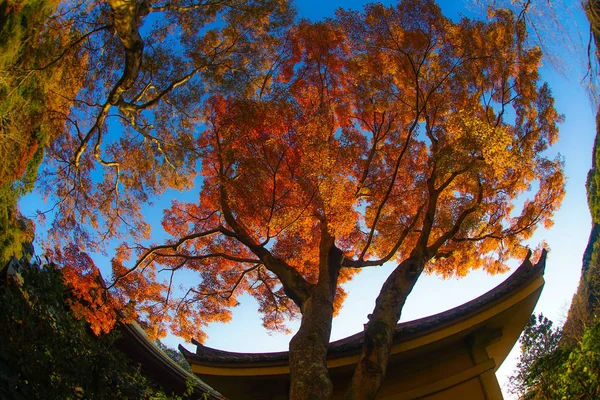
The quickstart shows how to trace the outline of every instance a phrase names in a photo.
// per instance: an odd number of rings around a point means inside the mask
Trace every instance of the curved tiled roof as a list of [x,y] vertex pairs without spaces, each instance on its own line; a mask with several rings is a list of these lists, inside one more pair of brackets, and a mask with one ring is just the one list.
[[[395,343],[428,333],[467,318],[474,314],[485,310],[497,303],[501,299],[505,298],[543,274],[545,266],[546,253],[545,249],[538,261],[534,266],[530,260],[531,253],[528,254],[524,262],[501,284],[479,297],[459,306],[440,313],[412,321],[400,323],[396,326],[394,337]],[[193,342],[197,347],[196,353],[192,353],[180,345],[179,349],[187,359],[199,364],[220,365],[237,364],[270,364],[282,365],[288,362],[288,351],[264,353],[242,353],[225,351],[207,347],[193,340]],[[354,354],[361,351],[363,339],[363,331],[330,343],[328,350],[328,359]]]
[[143,371],[149,376],[157,382],[161,384],[165,391],[173,391],[180,394],[186,392],[188,383],[190,379],[194,386],[192,398],[204,398],[212,400],[219,400],[225,398],[195,375],[185,370],[168,356],[153,343],[148,338],[146,333],[137,323],[125,324],[119,324],[121,332],[121,336],[116,344],[118,348],[132,360],[140,364]]

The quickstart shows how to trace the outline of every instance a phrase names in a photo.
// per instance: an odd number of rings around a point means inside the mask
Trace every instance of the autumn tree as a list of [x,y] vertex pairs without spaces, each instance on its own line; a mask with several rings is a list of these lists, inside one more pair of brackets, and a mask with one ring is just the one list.
[[[58,249],[49,253],[63,262],[65,273],[81,302],[73,303],[77,315],[86,318],[95,332],[106,332],[114,326],[116,313],[105,296],[99,294],[106,286],[90,258],[83,250],[92,251],[105,250],[111,239],[125,236],[133,240],[143,240],[149,237],[149,227],[140,212],[141,206],[166,190],[190,188],[194,182],[199,153],[195,147],[195,133],[201,121],[202,105],[210,93],[218,89],[239,95],[260,90],[271,78],[273,66],[279,63],[272,52],[284,38],[282,34],[293,19],[294,11],[285,0],[222,0],[160,2],[115,0],[106,2],[61,2],[40,32],[40,38],[59,37],[64,46],[48,52],[48,57],[25,70],[18,87],[36,77],[43,82],[44,73],[65,59],[80,61],[78,65],[65,70],[71,74],[57,82],[61,85],[52,92],[52,100],[69,105],[66,110],[40,116],[40,121],[57,120],[60,124],[52,132],[38,183],[41,191],[52,199],[52,207],[38,214],[42,221],[50,214],[52,224],[48,233],[46,247]],[[122,311],[127,308],[119,302],[118,306]]]
[[[98,283],[94,265],[81,249],[96,250],[102,239],[131,234],[112,259],[113,279],[106,284],[113,302],[141,321],[155,337],[169,329],[185,338],[205,339],[204,326],[213,321],[228,321],[239,294],[248,293],[257,299],[266,329],[284,330],[287,318],[301,317],[301,326],[290,342],[291,399],[330,398],[332,389],[325,362],[332,320],[346,296],[342,285],[362,269],[392,262],[397,265],[382,287],[365,329],[364,348],[346,398],[353,399],[374,398],[384,377],[392,336],[406,299],[422,272],[461,277],[477,267],[492,273],[506,271],[509,259],[526,257],[524,242],[540,224],[548,227],[565,191],[561,160],[549,158],[545,152],[557,139],[559,117],[548,86],[539,81],[540,50],[525,45],[527,33],[523,23],[510,12],[497,11],[487,23],[465,19],[455,22],[445,18],[433,0],[402,1],[396,6],[368,5],[363,12],[341,10],[334,19],[314,24],[302,21],[285,31],[282,10],[257,12],[270,2],[234,3],[137,4],[118,13],[117,2],[110,2],[114,24],[119,38],[96,42],[87,53],[92,65],[104,66],[90,72],[66,133],[53,146],[45,183],[60,200],[58,216],[51,231],[56,243],[76,243],[55,253],[57,261],[71,268],[73,280],[82,275],[82,292]],[[140,211],[141,203],[169,188],[184,189],[198,183],[200,196],[196,202],[175,201],[164,213],[163,228],[173,238],[163,244],[145,245],[148,229]],[[172,286],[175,274],[184,270],[197,272],[199,281],[179,296]],[[138,28],[147,12],[161,14],[145,40]],[[226,24],[209,29],[211,23],[224,11]],[[168,34],[175,30],[181,37],[181,46],[174,46]],[[122,125],[108,123],[113,111]]]
[[[579,29],[577,15],[581,10],[582,2],[577,2],[561,0],[471,0],[472,10],[482,15],[501,9],[510,10],[516,14],[516,18],[524,24],[529,33],[527,41],[531,45],[539,46],[543,53],[545,64],[550,66],[559,73],[568,77],[575,73],[582,73],[577,67],[589,65],[585,56],[586,43],[581,43],[588,38],[582,38],[575,34]],[[584,72],[585,76],[581,76],[581,81],[586,83],[590,91],[594,93],[595,76]],[[569,59],[578,60],[575,64],[582,63],[574,68],[565,61]]]

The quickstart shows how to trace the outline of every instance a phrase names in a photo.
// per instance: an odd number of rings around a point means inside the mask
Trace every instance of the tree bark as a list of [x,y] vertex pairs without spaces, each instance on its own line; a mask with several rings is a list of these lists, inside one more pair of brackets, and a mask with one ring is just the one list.
[[109,103],[114,105],[118,103],[123,93],[132,88],[138,76],[141,65],[144,43],[139,33],[138,27],[141,17],[147,15],[149,8],[149,2],[146,0],[108,0],[109,5],[113,13],[113,22],[124,49],[125,53],[125,66],[121,77],[112,90],[109,96]]
[[289,352],[290,376],[291,381],[290,396],[292,400],[330,399],[332,394],[332,385],[327,369],[326,358],[332,324],[333,302],[326,296],[315,293],[308,300],[304,306],[301,325],[299,330],[290,342]]
[[290,342],[289,353],[290,377],[291,381],[290,394],[290,400],[307,400],[330,399],[332,395],[332,386],[327,367],[327,353],[332,325],[333,307],[337,284],[337,280],[343,258],[342,252],[333,245],[333,237],[325,241],[325,246],[321,245],[321,265],[318,283],[314,287],[312,293],[302,308],[302,320],[300,328]]
[[385,375],[394,332],[406,299],[412,290],[425,265],[425,258],[421,256],[412,256],[399,264],[388,278],[384,284],[377,299],[373,314],[369,315],[369,320],[365,328],[363,349],[353,376],[352,382],[345,395],[345,400],[374,399],[379,391]]

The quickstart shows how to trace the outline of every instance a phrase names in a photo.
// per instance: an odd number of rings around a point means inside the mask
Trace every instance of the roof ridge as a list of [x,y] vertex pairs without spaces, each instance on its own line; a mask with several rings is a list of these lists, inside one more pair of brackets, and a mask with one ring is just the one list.
[[[474,313],[490,307],[499,299],[509,295],[519,288],[524,287],[536,278],[544,274],[547,251],[543,249],[541,255],[535,265],[529,260],[533,252],[529,250],[522,264],[500,284],[487,292],[466,303],[442,312],[418,319],[397,324],[394,336],[395,342],[424,331],[439,329],[445,326],[448,322],[466,318]],[[287,362],[289,351],[251,353],[247,352],[235,352],[217,349],[205,346],[192,338],[192,343],[197,346],[196,352],[192,353],[180,345],[179,348],[186,357],[198,361],[223,363],[252,362]],[[329,343],[328,356],[338,355],[361,348],[362,344],[363,332],[358,332],[354,334]]]

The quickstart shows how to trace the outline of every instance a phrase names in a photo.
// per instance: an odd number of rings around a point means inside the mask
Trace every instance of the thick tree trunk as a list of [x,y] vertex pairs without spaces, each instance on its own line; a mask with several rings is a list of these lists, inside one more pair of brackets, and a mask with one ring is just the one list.
[[406,299],[413,288],[424,267],[425,261],[422,257],[414,256],[400,263],[385,282],[376,301],[374,312],[369,317],[369,321],[365,328],[363,350],[354,373],[351,384],[345,395],[346,400],[374,399],[379,391],[385,375],[394,332]]
[[297,400],[304,399],[308,400],[315,399],[331,399],[332,385],[329,376],[326,363],[327,348],[329,343],[333,310],[333,303],[324,296],[313,294],[305,304],[300,328],[290,342],[289,352],[291,385],[290,390],[290,399]]
[[314,287],[311,295],[302,308],[302,320],[300,328],[290,342],[289,352],[290,362],[290,377],[291,381],[290,394],[290,400],[309,400],[330,399],[332,395],[332,385],[328,372],[326,360],[331,330],[333,313],[333,305],[337,284],[337,280],[343,256],[341,251],[334,246],[331,239],[329,250],[320,254],[325,254],[327,259],[321,261],[322,266],[318,284]]

